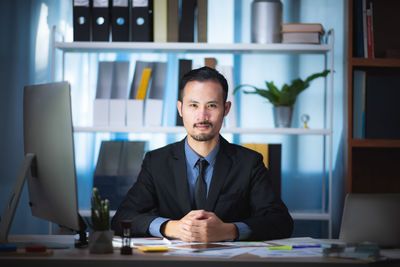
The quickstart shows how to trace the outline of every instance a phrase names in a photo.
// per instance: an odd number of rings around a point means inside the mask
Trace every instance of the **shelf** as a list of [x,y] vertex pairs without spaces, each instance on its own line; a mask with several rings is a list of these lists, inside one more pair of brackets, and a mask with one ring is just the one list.
[[330,220],[330,216],[329,213],[318,211],[292,211],[294,212],[290,212],[290,214],[294,220],[315,220],[319,221],[324,220],[328,221]]
[[357,66],[364,67],[362,66],[369,67],[400,67],[400,58],[376,58],[372,59],[362,58],[351,58],[350,62],[353,66]]
[[[328,129],[312,129],[290,128],[222,128],[220,133],[245,134],[276,134],[299,135],[329,135],[333,132]],[[126,127],[74,127],[74,132],[96,132],[119,133],[170,133],[185,134],[186,132],[183,126],[169,127],[161,127],[142,127],[138,128]]]
[[379,139],[352,139],[351,142],[351,146],[354,147],[368,147],[385,148],[383,147],[391,148],[393,147],[400,148],[400,140]]
[[[291,215],[294,220],[320,220],[318,221],[325,220],[329,220],[330,218],[329,214],[327,213],[322,213],[318,211],[297,211],[295,212],[290,212]],[[88,209],[82,209],[84,210],[79,210],[79,214],[83,217],[90,217],[92,212]],[[114,210],[110,210],[110,217],[114,216],[116,211]]]
[[166,43],[144,42],[55,42],[55,48],[62,50],[65,52],[80,52],[95,53],[126,52],[135,52],[140,53],[145,52],[152,53],[156,52],[161,53],[212,53],[235,54],[258,54],[263,53],[276,54],[280,54],[284,53],[289,54],[324,54],[333,48],[330,44],[323,44],[319,45],[313,44],[284,44],[280,43],[272,44],[258,44],[252,43],[246,44],[200,43]]

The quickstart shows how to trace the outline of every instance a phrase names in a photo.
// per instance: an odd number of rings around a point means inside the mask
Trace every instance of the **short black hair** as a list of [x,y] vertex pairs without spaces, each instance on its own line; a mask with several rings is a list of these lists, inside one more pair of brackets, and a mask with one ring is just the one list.
[[223,99],[224,103],[226,102],[228,93],[228,85],[227,81],[223,75],[221,74],[216,70],[212,68],[206,66],[196,69],[194,69],[186,73],[182,78],[179,84],[179,101],[182,101],[183,95],[183,91],[187,83],[193,81],[197,81],[201,82],[212,81],[220,84],[223,90]]

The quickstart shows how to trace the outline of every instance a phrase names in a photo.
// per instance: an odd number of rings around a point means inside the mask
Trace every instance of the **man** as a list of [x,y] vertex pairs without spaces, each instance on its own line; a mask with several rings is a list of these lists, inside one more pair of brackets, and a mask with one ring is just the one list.
[[117,235],[122,233],[120,222],[124,220],[132,220],[133,236],[155,236],[181,239],[185,241],[206,242],[229,240],[264,240],[290,237],[293,227],[293,222],[286,207],[273,190],[268,171],[264,165],[260,154],[240,146],[228,143],[219,133],[224,119],[230,109],[231,103],[227,101],[228,86],[225,78],[214,69],[205,67],[187,72],[180,84],[177,106],[179,114],[183,119],[184,126],[187,132],[187,137],[181,141],[147,153],[142,164],[142,168],[137,180],[118,209],[112,221],[112,228]]

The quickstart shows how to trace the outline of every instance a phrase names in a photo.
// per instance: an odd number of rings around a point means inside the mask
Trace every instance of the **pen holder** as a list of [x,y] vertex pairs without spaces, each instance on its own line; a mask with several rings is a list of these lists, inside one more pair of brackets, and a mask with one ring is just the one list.
[[89,243],[88,245],[90,254],[91,253],[100,254],[109,253],[113,253],[113,248],[112,241],[114,233],[114,231],[110,230],[107,230],[103,231],[94,231],[90,232],[89,237]]

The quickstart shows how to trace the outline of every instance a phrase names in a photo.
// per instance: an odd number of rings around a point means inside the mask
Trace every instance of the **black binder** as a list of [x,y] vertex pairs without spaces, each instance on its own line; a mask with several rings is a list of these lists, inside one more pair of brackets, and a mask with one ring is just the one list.
[[93,0],[92,13],[92,41],[109,41],[110,30],[109,15],[109,4],[108,0]]
[[90,4],[89,0],[74,0],[73,3],[73,37],[74,41],[90,41]]
[[[192,70],[192,60],[180,59],[179,60],[179,72],[178,81],[179,85],[178,90],[178,100],[179,98],[179,90],[182,77],[188,72]],[[183,126],[183,120],[177,111],[176,121],[176,125],[179,126]]]
[[196,0],[183,0],[182,2],[181,13],[181,17],[179,25],[179,42],[194,42],[194,28],[195,14]]
[[111,31],[112,41],[129,41],[129,4],[128,0],[112,0],[111,17]]
[[132,19],[131,21],[132,41],[145,42],[153,42],[153,0],[132,0]]

